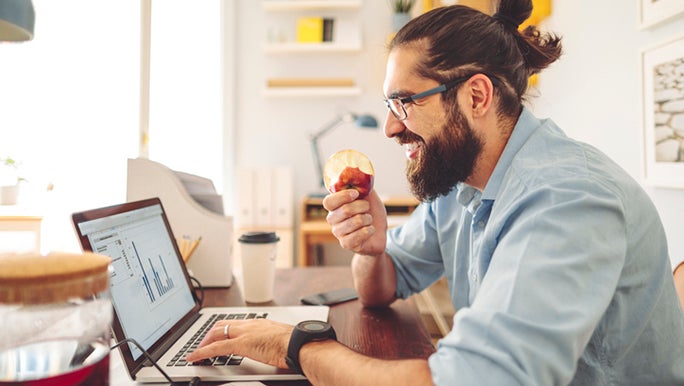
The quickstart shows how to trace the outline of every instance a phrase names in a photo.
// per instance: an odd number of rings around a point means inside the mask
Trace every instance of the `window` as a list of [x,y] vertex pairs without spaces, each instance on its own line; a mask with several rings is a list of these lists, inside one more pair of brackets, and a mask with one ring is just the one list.
[[152,0],[151,22],[149,136],[149,158],[176,170],[197,174],[211,179],[220,193],[223,187],[223,155],[221,103],[222,99],[221,20],[221,0],[204,1],[184,0]]
[[[138,146],[139,65],[140,7],[137,2],[113,0],[33,0],[36,16],[34,40],[23,43],[0,43],[0,157],[10,156],[21,162],[22,176],[28,180],[21,188],[19,204],[30,207],[44,215],[43,228],[43,250],[80,250],[73,232],[69,216],[75,210],[106,205],[125,200],[126,158],[137,156]],[[49,184],[54,184],[54,191],[45,192]]]

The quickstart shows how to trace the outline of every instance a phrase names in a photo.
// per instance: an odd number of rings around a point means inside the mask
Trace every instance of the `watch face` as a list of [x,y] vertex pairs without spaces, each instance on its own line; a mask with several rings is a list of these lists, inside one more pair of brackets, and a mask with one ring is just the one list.
[[314,332],[325,330],[328,326],[326,323],[318,321],[307,321],[303,323],[299,326],[306,330]]
[[325,322],[314,320],[309,320],[307,321],[303,321],[297,324],[293,331],[289,341],[286,359],[286,363],[291,370],[301,373],[302,371],[299,362],[299,352],[302,346],[309,342],[330,339],[337,340],[336,334],[331,325]]

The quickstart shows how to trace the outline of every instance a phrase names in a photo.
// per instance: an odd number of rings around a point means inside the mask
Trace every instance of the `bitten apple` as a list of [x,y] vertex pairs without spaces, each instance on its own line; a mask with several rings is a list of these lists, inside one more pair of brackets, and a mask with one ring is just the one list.
[[325,185],[331,193],[337,192],[346,189],[356,189],[359,193],[359,198],[363,198],[369,194],[373,187],[374,179],[374,171],[371,163],[367,156],[360,152],[350,149],[346,149],[338,152],[329,157],[324,168],[324,179]]

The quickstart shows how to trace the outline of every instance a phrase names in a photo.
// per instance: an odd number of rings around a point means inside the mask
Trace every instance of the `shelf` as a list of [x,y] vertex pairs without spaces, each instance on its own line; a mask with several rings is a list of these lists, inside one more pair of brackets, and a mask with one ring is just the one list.
[[314,10],[322,10],[326,9],[331,10],[356,10],[361,8],[361,0],[309,0],[287,1],[282,0],[278,1],[263,1],[262,4],[263,9],[267,11],[291,11]]
[[[345,62],[352,55],[363,51],[362,26],[360,14],[364,0],[262,0],[261,5],[265,13],[270,13],[266,18],[269,29],[269,36],[262,49],[265,54],[288,56],[282,63],[279,58],[271,58],[270,62],[279,68],[295,68],[299,65],[288,66],[284,61],[293,61],[306,64],[311,62],[309,55],[322,59],[322,55],[334,54],[324,60],[332,61],[331,66],[324,67],[328,74],[322,78],[316,74],[307,74],[303,81],[294,83],[282,82],[275,84],[267,78],[261,95],[268,97],[335,97],[356,96],[361,94],[361,90],[354,79],[349,78],[349,82],[337,83],[316,82],[321,79],[337,78],[342,69],[334,70],[337,65],[336,54],[344,55]],[[296,37],[298,24],[305,17],[327,18],[333,20],[332,39],[312,42],[298,42]],[[275,80],[299,79],[288,74],[278,74],[282,77]]]
[[305,53],[309,52],[316,53],[323,53],[330,52],[328,53],[341,52],[361,52],[361,42],[349,43],[339,43],[329,42],[327,43],[270,43],[265,46],[265,52],[270,53]]
[[308,88],[315,87],[319,88],[324,87],[354,87],[355,85],[353,78],[327,77],[323,78],[319,77],[314,78],[310,77],[304,77],[300,78],[294,77],[286,77],[284,78],[268,78],[266,84],[267,88],[299,88],[306,87]]
[[263,92],[264,95],[270,97],[305,97],[309,96],[313,97],[324,96],[355,96],[361,94],[361,89],[357,87],[272,87],[270,88],[266,87]]

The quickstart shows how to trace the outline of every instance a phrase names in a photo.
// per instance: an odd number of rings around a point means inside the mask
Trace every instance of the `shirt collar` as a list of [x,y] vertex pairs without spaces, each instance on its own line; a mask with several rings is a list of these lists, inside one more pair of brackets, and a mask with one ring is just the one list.
[[459,182],[456,187],[457,191],[456,194],[456,198],[459,204],[466,208],[472,215],[479,207],[481,203],[481,192],[475,188],[461,182]]
[[523,108],[518,120],[498,161],[493,172],[488,181],[482,194],[482,200],[494,200],[498,193],[504,177],[511,165],[513,159],[533,132],[543,123],[531,113],[527,108]]

